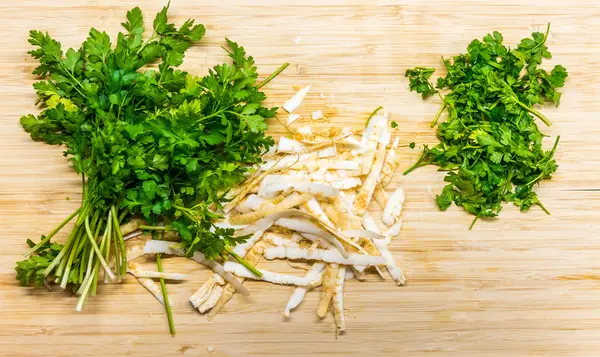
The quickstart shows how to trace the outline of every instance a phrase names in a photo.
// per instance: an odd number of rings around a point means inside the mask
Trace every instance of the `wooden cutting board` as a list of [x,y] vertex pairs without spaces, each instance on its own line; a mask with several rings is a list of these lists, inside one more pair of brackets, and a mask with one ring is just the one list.
[[[179,258],[166,260],[166,270],[190,269],[191,281],[168,285],[173,299],[177,336],[170,337],[163,309],[134,279],[101,287],[98,297],[90,299],[82,313],[75,312],[76,297],[55,287],[53,292],[19,287],[14,277],[14,262],[22,258],[26,240],[47,232],[79,205],[80,181],[67,165],[60,148],[33,142],[18,124],[19,116],[34,111],[33,61],[28,55],[27,31],[33,28],[48,31],[66,46],[79,46],[91,25],[115,35],[127,10],[139,4],[150,20],[165,2],[161,1],[112,1],[4,0],[0,5],[0,213],[2,244],[0,251],[0,356],[205,356],[213,348],[212,356],[422,356],[596,356],[600,354],[600,118],[600,8],[595,0],[423,1],[333,1],[329,0],[281,1],[173,1],[170,14],[178,24],[190,16],[207,25],[207,37],[186,56],[184,68],[199,75],[226,58],[220,47],[226,36],[238,41],[254,56],[264,77],[286,60],[293,64],[267,88],[271,103],[278,106],[293,93],[293,85],[314,85],[299,114],[324,109],[330,125],[360,128],[369,112],[382,104],[397,123],[402,146],[436,142],[429,122],[439,106],[435,100],[425,102],[408,90],[403,70],[416,65],[440,67],[440,56],[461,53],[470,41],[496,29],[502,32],[509,45],[552,22],[548,44],[555,58],[546,64],[563,64],[570,73],[560,108],[541,108],[555,124],[543,130],[550,136],[562,135],[556,156],[561,167],[552,181],[543,183],[538,192],[553,216],[547,216],[536,208],[526,215],[507,205],[499,219],[477,223],[473,231],[466,230],[472,218],[457,208],[439,213],[429,192],[439,192],[443,176],[432,168],[421,169],[404,178],[398,173],[393,184],[406,188],[403,234],[393,242],[393,253],[407,272],[408,282],[404,288],[370,275],[366,282],[350,281],[344,291],[348,333],[336,337],[331,316],[319,322],[315,313],[318,293],[311,293],[289,322],[280,316],[292,289],[250,282],[251,297],[236,296],[211,323],[192,309],[187,299],[209,276],[208,270]],[[418,150],[401,149],[401,170],[418,157]],[[273,123],[273,134],[281,133],[281,127]]]

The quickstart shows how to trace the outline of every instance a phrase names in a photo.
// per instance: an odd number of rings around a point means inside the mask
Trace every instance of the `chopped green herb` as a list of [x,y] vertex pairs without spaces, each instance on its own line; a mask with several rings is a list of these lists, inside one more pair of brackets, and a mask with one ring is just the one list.
[[433,126],[445,109],[449,118],[438,126],[437,136],[441,143],[431,148],[426,145],[420,158],[405,174],[419,167],[432,164],[445,171],[449,171],[444,180],[448,183],[436,200],[440,210],[446,210],[453,202],[475,216],[473,223],[480,217],[493,217],[498,215],[504,202],[511,202],[525,212],[533,205],[538,205],[548,214],[532,187],[542,180],[550,179],[558,167],[553,157],[559,140],[558,136],[551,151],[544,151],[542,145],[543,135],[534,121],[536,117],[549,126],[551,122],[532,106],[549,102],[559,106],[561,93],[557,89],[564,86],[567,73],[564,67],[557,65],[549,72],[539,67],[543,59],[552,57],[546,45],[549,29],[544,33],[534,32],[531,38],[524,38],[515,49],[504,46],[502,34],[496,32],[485,36],[482,41],[475,39],[469,45],[466,53],[455,56],[452,60],[443,59],[448,74],[438,79],[435,87],[429,82],[433,69],[419,67],[405,72],[410,81],[410,89],[419,93],[425,98],[437,93],[444,101],[434,121]]
[[392,121],[390,125],[391,125],[391,128],[397,128],[398,126],[397,122],[393,121]]
[[415,147],[415,142],[411,142],[410,144],[409,142],[409,147],[410,149],[414,149]]

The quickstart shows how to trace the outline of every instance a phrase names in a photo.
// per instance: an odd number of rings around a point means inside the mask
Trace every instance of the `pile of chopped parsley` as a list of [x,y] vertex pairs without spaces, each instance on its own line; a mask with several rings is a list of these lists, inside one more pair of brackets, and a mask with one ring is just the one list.
[[421,166],[436,165],[440,170],[448,172],[444,179],[447,184],[436,200],[440,210],[446,210],[453,202],[475,216],[471,228],[478,218],[498,216],[504,202],[511,202],[525,212],[533,205],[537,205],[549,214],[532,188],[541,181],[550,179],[558,167],[554,157],[559,139],[557,136],[551,150],[545,152],[542,142],[545,135],[537,128],[536,117],[549,127],[550,121],[533,106],[549,103],[559,106],[561,95],[558,89],[564,86],[567,73],[563,66],[557,65],[549,72],[539,67],[543,59],[552,58],[546,44],[549,31],[549,24],[546,33],[534,32],[531,38],[524,38],[515,49],[504,46],[502,34],[496,32],[485,36],[482,41],[475,39],[469,45],[466,53],[455,56],[452,60],[443,59],[447,75],[438,79],[435,86],[429,81],[435,69],[418,67],[406,71],[411,90],[421,94],[423,99],[437,95],[443,102],[432,123],[433,128],[444,111],[448,114],[447,119],[438,125],[437,134],[440,143],[433,147],[425,146],[420,158],[405,174]]

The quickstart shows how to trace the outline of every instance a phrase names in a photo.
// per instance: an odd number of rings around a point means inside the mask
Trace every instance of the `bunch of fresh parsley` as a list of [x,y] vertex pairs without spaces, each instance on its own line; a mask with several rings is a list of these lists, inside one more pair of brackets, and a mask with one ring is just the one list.
[[453,60],[443,59],[448,75],[438,78],[435,86],[429,81],[435,69],[419,67],[405,71],[410,81],[410,90],[418,92],[424,99],[438,94],[443,103],[432,123],[434,127],[443,111],[447,109],[448,119],[437,127],[437,136],[441,143],[431,148],[426,146],[420,158],[405,174],[418,167],[434,164],[444,171],[449,171],[444,180],[448,183],[437,197],[437,204],[441,210],[446,210],[453,202],[475,216],[472,226],[478,218],[498,216],[504,202],[511,202],[526,212],[534,203],[547,212],[532,187],[544,179],[550,179],[558,166],[553,158],[559,138],[558,136],[551,151],[543,151],[542,142],[544,136],[534,121],[535,116],[550,126],[550,121],[532,106],[549,102],[559,106],[561,94],[557,89],[564,86],[567,73],[564,67],[557,65],[549,72],[539,67],[543,59],[552,58],[546,44],[550,25],[545,34],[536,31],[531,37],[523,39],[515,50],[503,45],[503,36],[497,32],[485,36],[482,41],[476,39],[469,44],[466,53],[455,56]]
[[[257,69],[253,58],[234,42],[227,40],[232,64],[217,65],[204,77],[196,77],[178,69],[188,48],[204,36],[204,26],[189,19],[178,28],[167,20],[167,5],[155,17],[151,37],[144,39],[144,21],[141,10],[137,7],[127,12],[127,21],[122,24],[127,32],[119,33],[114,45],[107,33],[91,28],[88,37],[78,49],[63,50],[60,43],[40,31],[31,31],[29,42],[37,48],[29,52],[40,64],[32,73],[43,78],[34,85],[42,110],[40,114],[21,117],[21,124],[34,140],[66,146],[64,154],[81,177],[83,186],[81,206],[28,252],[29,259],[16,264],[17,277],[25,286],[33,282],[39,285],[50,277],[64,288],[69,282],[80,296],[79,309],[89,295],[94,295],[100,270],[112,278],[119,279],[127,272],[124,241],[118,225],[134,216],[142,216],[154,226],[146,226],[150,230],[174,230],[181,236],[183,249],[189,254],[199,251],[212,260],[231,254],[230,247],[246,238],[233,236],[233,230],[216,227],[213,223],[229,189],[242,181],[254,165],[261,162],[261,157],[273,144],[273,139],[265,134],[267,120],[275,115],[277,109],[263,106],[266,95],[259,90],[288,64],[265,80],[257,84]],[[50,239],[77,215],[77,221],[64,245],[49,244]],[[147,68],[153,62],[159,62],[156,69]]]

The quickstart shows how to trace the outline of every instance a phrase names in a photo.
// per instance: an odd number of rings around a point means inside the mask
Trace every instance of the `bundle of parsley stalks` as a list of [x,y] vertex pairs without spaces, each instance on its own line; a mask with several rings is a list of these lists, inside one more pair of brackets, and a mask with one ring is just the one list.
[[549,127],[550,121],[532,106],[549,102],[559,106],[561,94],[557,89],[564,86],[567,73],[564,67],[557,65],[549,72],[539,67],[543,59],[552,57],[546,45],[549,31],[549,24],[546,33],[534,32],[531,38],[523,38],[515,50],[504,46],[502,34],[496,32],[485,36],[482,41],[476,39],[470,43],[466,53],[455,56],[453,60],[443,59],[448,74],[438,79],[435,88],[429,81],[435,69],[419,67],[405,71],[410,81],[410,89],[421,94],[424,99],[438,94],[443,103],[430,126],[434,127],[445,109],[449,118],[438,126],[437,136],[441,143],[431,148],[425,145],[423,153],[417,162],[404,173],[406,174],[418,167],[432,164],[438,166],[440,170],[449,171],[444,180],[448,183],[437,197],[437,204],[441,210],[446,210],[453,202],[475,216],[471,226],[481,217],[493,217],[498,215],[504,202],[511,202],[525,212],[533,205],[537,205],[549,214],[532,188],[542,180],[550,179],[557,168],[554,155],[559,140],[557,136],[552,150],[544,151],[542,145],[543,135],[534,121],[536,117]]
[[[155,17],[151,36],[144,40],[144,21],[140,8],[127,12],[126,33],[119,33],[113,47],[108,35],[93,28],[80,48],[63,51],[60,43],[40,31],[31,31],[29,42],[37,48],[28,52],[41,63],[32,73],[44,78],[33,85],[43,110],[40,114],[21,117],[21,124],[34,140],[67,147],[64,153],[82,180],[82,205],[36,244],[29,240],[28,259],[17,263],[17,277],[23,285],[57,283],[64,289],[70,284],[80,297],[77,309],[81,309],[88,296],[94,296],[101,271],[112,280],[120,280],[127,271],[124,239],[119,226],[135,216],[142,216],[150,225],[145,230],[174,230],[180,235],[182,248],[189,254],[199,251],[210,259],[232,255],[246,266],[245,261],[231,252],[230,247],[247,239],[233,236],[234,230],[216,227],[211,221],[220,216],[214,212],[225,200],[227,190],[244,180],[251,166],[261,162],[261,157],[273,144],[272,138],[265,135],[266,119],[275,116],[277,108],[266,108],[262,104],[266,97],[259,89],[277,75],[287,64],[261,83],[257,83],[257,70],[253,59],[235,42],[227,40],[232,64],[217,65],[204,77],[197,77],[175,68],[182,64],[185,51],[204,36],[204,26],[189,19],[179,28],[167,21],[167,5]],[[75,223],[64,244],[51,243],[51,239],[73,219]],[[157,69],[146,68],[155,61],[159,63]]]

